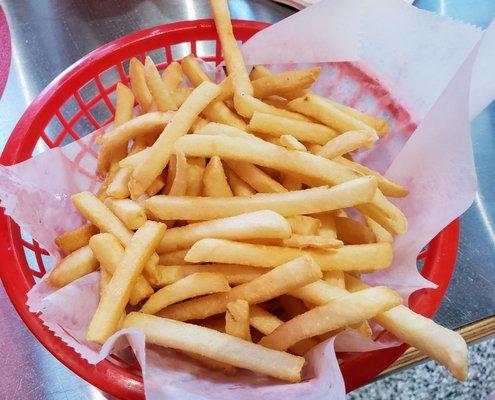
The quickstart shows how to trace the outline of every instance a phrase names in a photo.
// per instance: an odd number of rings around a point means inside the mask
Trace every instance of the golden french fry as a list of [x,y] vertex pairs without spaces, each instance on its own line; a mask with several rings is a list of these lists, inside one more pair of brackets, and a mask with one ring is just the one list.
[[[175,179],[177,167],[177,156],[174,154],[172,154],[169,161],[167,168],[166,174],[165,185],[162,191],[162,194],[170,194],[170,191]],[[186,186],[186,190],[187,192],[187,188]]]
[[159,175],[153,182],[146,191],[146,195],[148,196],[152,196],[158,193],[163,189],[165,185],[165,181],[162,175]]
[[300,113],[317,120],[341,133],[353,130],[357,130],[370,131],[376,133],[374,129],[360,120],[340,110],[330,103],[326,101],[326,99],[313,93],[307,93],[304,97],[295,99],[288,103],[289,109]]
[[162,80],[169,90],[176,96],[181,89],[184,77],[183,76],[183,72],[180,63],[173,61],[167,67],[163,72],[161,76]]
[[96,270],[99,264],[90,248],[87,245],[76,250],[67,256],[58,263],[51,272],[48,278],[48,282],[55,287],[62,287],[81,277],[86,275]]
[[119,163],[119,167],[123,168],[125,167],[129,167],[134,168],[146,158],[148,151],[149,153],[149,149],[147,146],[146,148],[138,152],[133,153],[122,159]]
[[111,182],[108,186],[106,190],[106,195],[110,197],[118,199],[122,199],[127,198],[130,194],[128,187],[129,178],[132,172],[132,167],[123,167],[118,169]]
[[185,256],[187,253],[188,249],[182,249],[184,250],[179,250],[171,252],[160,254],[159,259],[159,264],[162,265],[166,266],[173,265],[180,265],[191,264],[184,260]]
[[285,218],[289,223],[291,227],[293,234],[304,235],[317,235],[321,226],[321,221],[315,218],[309,216],[301,215],[291,216]]
[[311,256],[320,266],[323,271],[332,270],[352,271],[385,269],[390,266],[393,256],[392,249],[389,243],[378,243],[358,245],[348,245],[337,249],[327,250],[300,249],[257,244],[245,243],[222,239],[203,239],[196,242],[186,254],[185,260],[193,263],[206,262],[212,262],[247,265],[257,267],[271,268],[294,259],[303,255]]
[[117,199],[107,198],[104,203],[125,225],[125,226],[131,230],[135,230],[142,226],[147,220],[146,214],[144,208],[137,203],[132,200],[128,199]]
[[325,212],[323,213],[318,213],[313,216],[320,220],[321,224],[318,234],[322,236],[337,239],[337,232],[334,213],[330,212]]
[[103,293],[106,288],[106,287],[111,279],[111,274],[107,272],[103,267],[101,270],[100,268],[100,284],[99,288],[101,289],[99,291],[100,295],[100,299],[103,295]]
[[175,165],[172,184],[168,193],[171,196],[183,196],[187,193],[188,175],[188,167],[187,160],[184,154],[178,151],[175,158]]
[[258,192],[263,193],[280,193],[287,192],[287,189],[260,169],[254,165],[249,163],[234,161],[226,161],[227,166],[239,177]]
[[348,244],[360,244],[373,243],[376,241],[376,237],[371,229],[362,223],[356,220],[346,217],[335,217],[335,221],[337,232],[337,237],[345,243]]
[[333,159],[358,149],[361,147],[366,147],[370,148],[378,138],[375,132],[369,131],[347,131],[327,142],[316,154],[327,159]]
[[393,241],[393,236],[384,228],[370,217],[364,216],[365,219],[368,226],[372,231],[375,236],[376,240],[376,242],[385,242],[392,243]]
[[86,340],[102,343],[116,331],[120,317],[125,310],[132,289],[138,277],[141,273],[147,261],[151,256],[159,243],[166,228],[164,224],[148,221],[134,234],[126,247],[119,267],[116,269],[101,298],[97,309],[92,319],[86,335]]
[[[434,321],[414,312],[405,306],[400,305],[373,317],[375,321],[398,338],[421,351],[443,365],[451,372],[453,376],[462,381],[466,380],[467,376],[467,346],[462,336],[455,332],[436,324]],[[350,292],[366,290],[369,286],[358,279],[346,274],[345,278],[346,282],[346,286]]]
[[213,0],[210,2],[218,37],[219,37],[228,73],[232,78],[233,86],[236,92],[251,95],[253,94],[253,89],[246,68],[242,54],[234,37],[232,27],[228,5],[226,0]]
[[[208,120],[229,125],[242,129],[246,128],[245,122],[228,108],[222,101],[216,100],[204,109],[202,113]],[[210,77],[204,72],[194,55],[190,54],[181,61],[182,68],[192,84],[197,86],[206,81],[211,82]]]
[[351,107],[348,107],[333,100],[325,97],[325,100],[333,105],[341,111],[348,114],[370,126],[377,132],[380,137],[386,134],[388,129],[388,121],[383,119],[378,119],[371,115],[363,113],[356,109]]
[[233,366],[226,363],[222,362],[197,354],[186,351],[183,351],[183,353],[204,365],[208,366],[210,368],[221,371],[222,373],[233,376],[236,372],[236,368]]
[[187,159],[187,185],[186,196],[200,196],[202,192],[203,186],[203,177],[205,169],[205,158],[195,158],[191,157]]
[[146,83],[145,77],[145,73],[143,64],[137,59],[133,57],[130,61],[129,68],[129,74],[131,85],[132,90],[137,101],[141,108],[142,113],[147,113],[150,111],[153,99],[151,94]]
[[302,121],[311,121],[309,118],[301,114],[271,105],[247,94],[242,94],[234,93],[234,105],[238,114],[250,120],[256,111],[276,115]]
[[230,290],[228,282],[224,275],[218,273],[206,272],[198,272],[187,276],[169,285],[162,288],[150,296],[146,303],[142,307],[140,312],[150,314],[154,314],[172,304],[195,297],[220,292],[224,292]]
[[63,252],[67,254],[79,249],[80,248],[88,245],[90,238],[94,235],[98,233],[98,228],[92,224],[86,224],[77,228],[67,231],[55,238],[55,243]]
[[309,214],[355,206],[361,203],[365,203],[371,200],[376,189],[376,181],[369,177],[362,177],[330,188],[324,187],[284,193],[258,194],[248,197],[216,198],[191,197],[154,196],[146,200],[145,207],[155,215],[164,220],[171,219],[194,220],[206,220],[236,215],[242,213],[268,209],[285,216],[304,214]]
[[246,139],[261,140],[258,137],[243,130],[232,126],[215,122],[210,122],[205,125],[201,127],[193,133],[204,135],[224,135],[232,137],[238,137]]
[[373,317],[378,314],[388,310],[402,303],[402,301],[399,295],[390,289],[385,287],[376,287],[341,297],[333,300],[325,305],[314,308],[286,322],[269,335],[262,338],[260,344],[266,347],[280,350],[284,350],[303,339],[326,333],[341,328],[359,323]]
[[173,151],[173,146],[176,140],[187,133],[202,110],[218,95],[219,91],[217,86],[209,82],[204,82],[195,89],[178,110],[157,140],[151,147],[145,160],[134,169],[129,183],[129,187],[132,197],[137,198],[141,196],[157,176],[161,174],[163,170],[166,166]]
[[253,96],[260,99],[275,95],[279,95],[283,97],[286,92],[289,92],[303,90],[308,88],[315,82],[319,75],[321,69],[319,66],[306,69],[282,72],[261,77],[251,82],[253,89]]
[[330,285],[345,289],[345,273],[342,271],[325,271],[323,274],[323,280]]
[[256,190],[253,189],[248,183],[244,181],[237,175],[229,167],[225,167],[224,169],[227,180],[230,187],[234,195],[234,196],[238,196],[245,197],[250,196],[256,194]]
[[[289,111],[287,108],[288,101],[286,99],[276,96],[271,96],[271,97],[263,99],[263,102],[267,104],[276,108],[284,110]],[[312,121],[308,118],[306,119],[298,118],[300,117],[294,119],[298,120],[310,122]],[[255,113],[258,112],[258,111],[255,111]],[[298,114],[301,115],[303,114]]]
[[280,136],[279,141],[280,145],[288,149],[288,150],[307,151],[306,147],[294,137],[290,135],[284,135]]
[[221,101],[231,100],[232,99],[234,90],[232,80],[232,76],[230,75],[226,77],[219,83],[220,91],[220,95],[216,98]]
[[144,69],[146,83],[152,96],[153,100],[156,105],[158,110],[163,112],[177,109],[177,105],[174,99],[173,94],[166,85],[161,78],[159,72],[150,56],[146,57]]
[[240,299],[236,300],[228,303],[226,307],[226,312],[225,317],[226,325],[225,330],[227,334],[238,337],[244,340],[248,341],[252,341],[250,332],[249,315],[249,305],[247,301]]
[[263,274],[266,270],[258,268],[240,265],[224,264],[193,264],[189,265],[173,265],[165,266],[161,265],[157,266],[157,279],[156,286],[160,287],[171,284],[185,277],[195,273],[202,272],[218,273],[224,275],[230,285],[237,285],[248,282]]
[[[109,276],[109,280],[122,261],[124,254],[124,249],[115,236],[108,233],[102,233],[92,237],[89,245],[94,255],[100,264],[100,270],[103,275],[105,271]],[[132,305],[136,305],[144,299],[148,297],[153,293],[153,289],[145,278],[141,275],[139,275],[130,293],[129,302]]]
[[204,327],[169,319],[133,312],[128,315],[124,322],[124,328],[135,328],[140,330],[146,335],[146,342],[197,354],[238,367],[247,369],[292,382],[297,382],[301,379],[300,375],[302,367],[305,362],[304,358],[268,349],[253,343]]
[[289,224],[281,215],[269,210],[263,210],[254,212],[242,214],[235,216],[195,223],[167,230],[158,248],[159,253],[174,251],[180,249],[188,248],[200,239],[209,238],[218,238],[242,240],[261,238],[288,238],[291,234],[291,229]]
[[334,161],[364,175],[370,176],[374,176],[377,178],[378,186],[384,195],[394,197],[404,197],[408,194],[408,190],[403,186],[386,178],[379,173],[358,163],[354,162],[343,157],[336,157]]
[[[250,325],[265,335],[272,333],[278,327],[284,322],[274,315],[273,315],[261,307],[257,305],[250,305]],[[319,343],[315,339],[309,338],[297,343],[289,349],[296,354],[300,355],[304,355],[307,351]]]
[[282,240],[282,245],[286,247],[298,248],[301,249],[306,248],[325,249],[340,248],[345,244],[342,241],[335,239],[327,237],[314,235],[304,235],[294,234],[290,237]]
[[318,280],[322,275],[321,271],[311,258],[306,256],[291,261],[281,265],[254,279],[248,282],[235,287],[228,292],[215,294],[171,306],[159,313],[159,316],[180,320],[203,319],[213,315],[225,312],[227,304],[232,301],[239,299],[245,300],[250,304],[260,303],[279,296],[297,288]]
[[208,163],[206,167],[205,171],[203,175],[203,196],[212,197],[217,197],[224,198],[233,197],[233,194],[228,183],[223,167],[222,163],[219,157],[213,156]]
[[270,70],[266,67],[262,65],[255,65],[252,69],[249,76],[252,82],[253,80],[259,79],[263,77],[268,76],[272,74]]

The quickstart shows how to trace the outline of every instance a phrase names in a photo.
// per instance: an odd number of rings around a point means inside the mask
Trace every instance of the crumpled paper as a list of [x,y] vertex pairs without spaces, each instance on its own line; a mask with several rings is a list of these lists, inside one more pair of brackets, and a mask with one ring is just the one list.
[[[345,2],[326,0],[258,33],[242,47],[248,64],[270,64],[282,69],[281,64],[350,61],[376,80],[360,84],[381,86],[389,92],[377,101],[391,103],[391,97],[406,110],[406,120],[395,121],[396,115],[389,115],[395,128],[372,150],[359,153],[358,158],[408,187],[411,193],[408,197],[395,201],[407,215],[410,225],[409,231],[395,240],[393,267],[370,275],[366,278],[373,284],[386,284],[398,290],[405,298],[416,289],[435,286],[418,275],[415,258],[418,252],[442,228],[465,210],[473,200],[476,185],[469,132],[469,116],[475,115],[472,104],[481,109],[493,98],[488,73],[476,63],[477,78],[471,75],[477,56],[483,66],[491,65],[491,55],[478,55],[479,48],[488,50],[494,28],[490,26],[485,35],[477,28],[410,7],[399,0],[354,0]],[[308,354],[307,380],[299,384],[287,384],[243,370],[236,377],[227,377],[206,368],[174,351],[145,345],[143,335],[133,329],[117,332],[102,348],[85,342],[84,334],[98,299],[98,271],[56,291],[41,281],[30,291],[28,303],[33,312],[39,312],[46,326],[89,361],[95,363],[107,355],[119,337],[126,336],[142,367],[147,398],[197,399],[264,396],[269,399],[295,399],[303,396],[310,399],[343,399],[345,391],[335,355],[333,340],[320,344]],[[70,205],[69,198],[74,192],[95,188],[93,142],[97,132],[61,149],[53,149],[13,167],[0,167],[0,199],[8,214],[57,259],[58,254],[52,240],[59,234],[81,223],[81,219]],[[348,332],[336,338],[335,347],[342,351],[364,351],[392,345],[398,342],[371,342]],[[328,84],[334,64],[325,64],[324,72],[314,91],[346,101],[345,92]],[[476,83],[476,93],[469,92],[471,80]]]

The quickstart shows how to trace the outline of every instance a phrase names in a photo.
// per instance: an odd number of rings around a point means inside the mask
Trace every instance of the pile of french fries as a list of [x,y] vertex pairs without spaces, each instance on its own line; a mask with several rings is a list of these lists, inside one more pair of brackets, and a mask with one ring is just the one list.
[[[317,344],[347,329],[371,337],[370,319],[447,367],[458,380],[467,378],[467,347],[461,336],[408,309],[392,289],[385,287],[368,287],[359,276],[391,266],[393,237],[407,230],[406,216],[386,198],[407,196],[407,188],[352,160],[352,151],[371,146],[387,131],[387,122],[313,93],[309,90],[321,71],[315,68],[272,74],[268,69],[256,65],[249,75],[234,37],[226,0],[211,0],[211,4],[229,75],[219,84],[213,83],[193,54],[170,65],[160,74],[150,57],[144,64],[133,58],[130,64],[130,88],[118,83],[114,127],[99,138],[98,174],[104,179],[98,194],[83,192],[72,196],[72,203],[89,223],[59,236],[55,242],[67,256],[53,269],[48,282],[59,288],[95,270],[100,269],[100,301],[87,332],[87,340],[102,343],[122,327],[136,327],[145,333],[147,342],[180,350],[195,360],[231,375],[241,367],[291,382],[300,382],[305,353]],[[135,102],[139,105],[139,116],[133,113]]]

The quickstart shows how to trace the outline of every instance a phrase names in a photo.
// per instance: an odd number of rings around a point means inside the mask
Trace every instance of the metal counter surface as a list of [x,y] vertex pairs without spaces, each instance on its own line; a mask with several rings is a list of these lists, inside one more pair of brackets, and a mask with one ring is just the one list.
[[[2,5],[8,20],[12,42],[12,62],[6,89],[0,101],[0,149],[2,149],[11,131],[27,106],[52,79],[84,55],[105,43],[133,31],[169,22],[210,17],[209,2],[205,0],[147,0],[143,1],[123,0],[2,0]],[[495,184],[493,171],[495,167],[495,104],[493,104],[472,123],[472,135],[478,175],[479,192],[474,203],[462,218],[460,247],[454,278],[435,320],[453,329],[495,315],[495,271],[492,263],[495,258]],[[46,351],[28,331],[14,310],[2,286],[0,290],[0,345],[3,351],[0,363],[0,398],[47,399],[91,399],[110,398],[73,374]],[[485,27],[495,15],[495,2],[488,0],[461,2],[453,0],[418,0],[415,4],[419,7],[431,10]],[[274,22],[292,14],[295,10],[266,0],[230,0],[233,18]]]

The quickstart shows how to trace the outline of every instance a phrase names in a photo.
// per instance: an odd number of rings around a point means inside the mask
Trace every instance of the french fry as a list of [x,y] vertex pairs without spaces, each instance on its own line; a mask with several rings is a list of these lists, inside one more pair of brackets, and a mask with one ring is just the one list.
[[249,184],[244,181],[238,176],[229,168],[227,166],[224,170],[229,185],[235,197],[236,196],[245,197],[250,196],[256,194],[256,190],[253,189]]
[[325,305],[314,308],[286,322],[269,335],[262,338],[260,344],[266,347],[281,350],[285,350],[301,340],[362,322],[394,307],[402,303],[400,296],[390,289],[382,286],[368,289],[352,294],[337,298]]
[[188,175],[188,167],[187,160],[184,154],[178,151],[175,158],[176,159],[174,172],[173,176],[173,180],[168,194],[171,196],[183,196],[187,193]]
[[282,193],[287,192],[287,189],[260,169],[254,165],[249,163],[232,161],[227,161],[226,164],[237,176],[258,192],[263,193]]
[[238,137],[246,139],[261,140],[256,136],[238,128],[224,124],[214,122],[210,122],[205,125],[194,132],[201,135],[224,135],[232,137]]
[[374,129],[358,119],[340,110],[330,103],[326,101],[326,99],[313,93],[307,93],[304,97],[295,99],[288,103],[288,107],[293,111],[299,112],[307,116],[315,119],[319,121],[340,133],[353,130],[361,130],[376,133]]
[[187,253],[188,249],[182,249],[184,250],[179,250],[171,252],[165,253],[160,254],[159,259],[159,264],[162,265],[166,266],[173,265],[182,265],[191,264],[184,260],[185,256]]
[[281,177],[280,182],[288,191],[294,191],[301,190],[302,188],[302,184],[301,180],[296,177],[292,176],[291,174],[287,174],[283,173]]
[[[462,381],[466,380],[467,376],[467,347],[465,342],[461,335],[437,324],[433,321],[421,315],[416,313],[405,306],[400,305],[377,315],[373,318],[376,322],[401,340],[416,348],[438,362],[443,365],[451,372],[453,376]],[[350,292],[357,292],[368,289],[368,285],[361,281],[347,274],[345,275],[346,286]]]
[[228,303],[226,307],[226,313],[225,318],[226,326],[225,330],[227,334],[238,337],[244,340],[252,342],[250,331],[249,318],[249,305],[246,301],[241,299],[236,300]]
[[129,167],[134,168],[138,165],[146,158],[147,154],[149,151],[149,147],[146,148],[140,151],[127,156],[127,157],[123,158],[119,163],[119,167],[123,168],[125,167]]
[[146,83],[144,67],[142,63],[136,58],[131,58],[129,66],[129,74],[131,85],[132,90],[137,101],[140,106],[143,113],[147,113],[150,111],[153,99],[151,94]]
[[228,76],[227,76],[219,83],[220,93],[217,99],[221,101],[231,100],[233,96],[234,88],[233,90],[232,76],[230,75]]
[[293,234],[304,235],[317,235],[321,226],[321,221],[315,218],[309,216],[301,215],[294,216],[290,216],[285,218],[289,223],[291,227]]
[[388,121],[383,119],[378,119],[371,115],[363,113],[356,109],[351,107],[348,107],[333,100],[325,97],[325,100],[333,105],[341,111],[348,114],[370,126],[377,132],[380,137],[386,134],[388,129]]
[[263,274],[266,270],[258,268],[240,265],[224,264],[193,264],[189,265],[171,265],[167,266],[159,265],[157,268],[158,275],[156,287],[160,287],[171,284],[185,277],[195,273],[202,272],[218,273],[224,275],[230,285],[237,285],[248,282]]
[[118,199],[122,199],[127,198],[130,194],[128,187],[129,178],[132,172],[132,167],[123,167],[118,170],[113,178],[113,179],[106,189],[106,195],[113,198]]
[[377,178],[378,186],[384,195],[394,197],[405,197],[408,193],[408,189],[399,184],[389,180],[377,172],[360,164],[347,159],[343,157],[336,157],[334,161],[364,175],[370,176],[374,176]]
[[255,65],[252,69],[249,75],[250,78],[252,82],[253,81],[272,74],[270,70],[266,67],[262,65]]
[[301,249],[307,248],[322,249],[327,249],[338,248],[342,247],[344,243],[339,240],[327,237],[314,235],[304,235],[294,234],[290,237],[282,240],[282,246],[289,247]]
[[195,158],[191,157],[187,159],[187,183],[186,196],[200,196],[202,192],[203,186],[203,176],[205,169],[205,158]]
[[302,367],[305,362],[304,358],[268,349],[258,345],[205,327],[144,314],[132,312],[124,320],[124,328],[135,328],[140,330],[146,335],[146,342],[197,354],[241,368],[247,369],[292,382],[297,382],[301,379],[300,375]]
[[226,67],[227,67],[228,75],[232,76],[232,80],[233,86],[236,92],[249,95],[253,95],[253,88],[247,72],[243,57],[241,52],[234,37],[232,27],[228,5],[226,0],[210,0],[211,8],[215,22],[217,32],[223,51]]
[[289,224],[281,215],[269,210],[263,210],[220,219],[205,221],[191,224],[181,227],[173,228],[166,231],[158,248],[158,252],[162,253],[187,248],[199,240],[206,238],[218,238],[242,240],[260,238],[287,238],[291,236],[291,229]]
[[146,195],[148,196],[152,196],[158,193],[163,189],[165,185],[165,181],[162,175],[159,175],[153,182],[146,191]]
[[323,271],[330,270],[354,271],[365,270],[376,270],[388,268],[391,263],[393,255],[391,246],[387,243],[378,243],[358,245],[349,245],[336,249],[331,250],[301,249],[264,245],[238,242],[222,239],[203,239],[196,242],[186,254],[185,260],[193,263],[204,262],[212,262],[247,265],[257,267],[271,268],[294,259],[303,255],[311,256],[320,266]]
[[153,100],[156,105],[158,110],[163,112],[171,110],[177,110],[177,105],[174,99],[173,94],[162,80],[158,71],[152,59],[148,56],[145,61],[144,70],[146,83],[152,96]]
[[187,276],[169,285],[162,288],[150,296],[146,303],[142,307],[140,311],[147,314],[154,314],[172,304],[195,297],[220,292],[225,292],[231,289],[227,280],[222,274],[207,272],[199,272]]
[[288,150],[307,151],[306,147],[294,137],[290,135],[284,135],[280,136],[279,141],[280,145],[288,149]]
[[[172,154],[169,161],[167,168],[166,174],[165,185],[162,191],[163,194],[170,194],[170,191],[175,179],[177,167],[177,156],[174,154]],[[186,193],[187,191],[187,186],[186,188]]]
[[[94,255],[100,264],[102,276],[106,272],[109,276],[109,280],[120,265],[124,255],[124,249],[114,235],[107,233],[102,233],[92,237],[89,245]],[[132,305],[136,305],[144,299],[148,297],[153,293],[153,289],[145,278],[140,274],[137,278],[135,283],[131,290],[129,298],[129,303]]]
[[365,203],[371,200],[376,189],[376,182],[374,178],[364,177],[329,188],[324,187],[284,193],[258,194],[248,197],[218,198],[188,197],[154,196],[146,200],[145,207],[160,219],[206,220],[236,215],[242,213],[268,209],[276,212],[284,216],[289,216],[303,214],[309,214],[355,206],[360,203]]
[[[265,335],[272,333],[278,327],[284,322],[274,315],[270,313],[261,307],[257,305],[250,305],[250,325]],[[315,340],[310,338],[297,343],[290,348],[291,351],[298,355],[304,355],[307,351],[319,343]]]
[[256,111],[276,115],[301,121],[305,121],[312,122],[309,118],[301,114],[274,106],[249,95],[236,93],[234,96],[234,105],[238,114],[250,120]]
[[218,197],[222,198],[229,197],[233,197],[233,194],[228,183],[223,167],[222,163],[219,157],[213,156],[208,163],[206,167],[205,171],[203,175],[203,196],[212,197]]
[[337,237],[345,243],[348,244],[360,244],[373,243],[376,241],[376,237],[371,229],[362,223],[356,220],[346,217],[335,217],[335,221],[337,232]]
[[59,262],[51,272],[48,278],[50,285],[58,288],[66,285],[77,279],[90,273],[97,269],[98,265],[98,262],[90,248],[87,245],[74,251]]
[[372,231],[375,236],[376,240],[376,242],[385,242],[392,243],[393,241],[393,237],[388,231],[375,221],[371,218],[370,218],[366,216],[364,217],[368,226]]
[[101,270],[100,268],[100,284],[99,288],[101,289],[99,291],[100,295],[100,299],[103,295],[103,293],[111,279],[111,274],[107,272],[103,267]]
[[215,294],[174,305],[167,308],[159,313],[159,316],[181,320],[203,319],[213,315],[225,312],[227,304],[232,301],[239,299],[245,300],[250,304],[255,304],[263,302],[279,296],[297,288],[318,280],[322,275],[319,268],[310,257],[301,257],[284,264],[283,264],[248,282],[235,287],[228,292]]
[[236,371],[236,367],[223,362],[217,361],[199,354],[192,353],[187,351],[183,351],[187,356],[210,368],[220,371],[225,374],[231,376],[235,375]]
[[98,233],[98,228],[92,224],[86,224],[77,228],[67,231],[55,238],[55,243],[66,255],[85,246],[87,246],[91,237],[92,236]]
[[104,203],[125,225],[129,230],[135,230],[142,226],[147,220],[146,214],[144,208],[137,203],[132,200],[128,199],[117,199],[107,198]]
[[177,139],[187,133],[202,110],[218,95],[219,91],[217,86],[208,82],[204,82],[197,87],[180,107],[155,143],[151,147],[146,159],[134,169],[129,184],[130,193],[133,198],[137,198],[141,196],[157,176],[161,174],[163,170],[166,166],[173,151],[173,146]]
[[116,269],[101,298],[97,309],[92,319],[86,335],[86,340],[102,343],[116,331],[119,320],[127,305],[132,288],[143,269],[147,261],[151,256],[159,243],[166,228],[164,224],[148,221],[133,235],[126,248],[119,267]]
[[345,273],[342,271],[325,271],[323,274],[323,280],[330,285],[345,289]]
[[321,223],[321,225],[318,234],[322,236],[337,239],[337,232],[334,213],[330,212],[325,212],[323,213],[319,213],[314,215]]
[[333,159],[358,149],[361,147],[365,147],[370,148],[376,140],[378,140],[376,133],[369,131],[347,131],[327,142],[316,154],[327,159]]
[[284,93],[303,90],[308,88],[315,82],[319,75],[321,69],[319,66],[306,69],[282,72],[261,77],[252,81],[253,92],[253,96],[260,99],[274,95],[278,95],[284,97]]
[[171,90],[175,98],[180,90],[182,86],[184,77],[183,76],[183,72],[180,63],[173,61],[167,67],[163,72],[161,76],[162,80],[169,90]]
[[[215,100],[203,110],[203,114],[208,120],[233,126],[242,129],[246,128],[245,122],[228,108],[222,101]],[[194,55],[190,54],[181,61],[181,65],[185,73],[193,85],[197,86],[206,81],[211,82],[210,78],[202,69]]]

